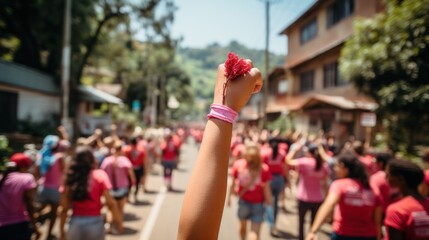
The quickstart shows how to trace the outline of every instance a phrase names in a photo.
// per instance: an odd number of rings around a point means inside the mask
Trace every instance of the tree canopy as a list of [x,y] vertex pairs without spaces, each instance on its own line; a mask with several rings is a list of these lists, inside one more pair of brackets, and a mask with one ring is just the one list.
[[428,139],[420,134],[424,128],[428,129],[429,115],[429,16],[429,5],[427,0],[388,0],[386,4],[386,12],[377,15],[373,18],[356,21],[354,35],[346,42],[341,54],[340,63],[340,69],[343,76],[350,81],[362,92],[372,97],[379,105],[379,115],[385,119],[384,124],[389,133],[389,144],[394,150],[398,150],[403,144],[407,151],[412,151],[415,143],[427,143]]

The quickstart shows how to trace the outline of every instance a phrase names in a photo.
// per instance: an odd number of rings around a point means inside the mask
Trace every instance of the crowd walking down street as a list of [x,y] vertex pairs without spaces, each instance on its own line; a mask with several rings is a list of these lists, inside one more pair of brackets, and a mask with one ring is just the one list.
[[[49,239],[73,240],[86,239],[252,239],[332,239],[336,240],[355,239],[369,240],[382,239],[429,239],[429,201],[428,196],[429,172],[411,161],[397,157],[388,149],[376,150],[367,144],[352,138],[342,145],[337,144],[332,133],[320,130],[315,134],[299,130],[284,133],[241,124],[233,124],[238,113],[252,95],[260,90],[262,82],[259,70],[252,67],[251,61],[241,59],[231,54],[225,64],[219,67],[213,102],[205,129],[183,125],[158,128],[136,129],[128,135],[119,136],[117,127],[114,123],[107,134],[98,129],[90,136],[71,141],[64,127],[58,127],[58,134],[45,136],[42,147],[34,159],[23,153],[16,153],[12,155],[0,180],[0,240]],[[429,152],[424,152],[422,159],[428,165]],[[225,81],[224,75],[232,78]]]

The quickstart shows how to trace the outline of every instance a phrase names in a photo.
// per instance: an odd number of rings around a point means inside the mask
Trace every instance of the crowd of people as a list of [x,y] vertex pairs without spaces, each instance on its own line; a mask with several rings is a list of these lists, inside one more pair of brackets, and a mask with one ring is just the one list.
[[[150,129],[136,131],[128,137],[118,137],[116,125],[112,125],[110,133],[107,135],[97,128],[92,136],[77,139],[75,143],[71,142],[64,127],[60,126],[56,135],[49,135],[44,138],[43,145],[37,152],[16,153],[12,155],[0,179],[0,240],[38,238],[42,235],[40,226],[44,221],[48,225],[44,234],[49,239],[105,239],[105,233],[120,234],[124,232],[124,207],[126,203],[139,203],[138,194],[140,190],[143,194],[148,192],[146,179],[149,173],[156,171],[155,164],[163,165],[165,186],[169,190],[173,190],[173,172],[179,160],[181,144],[188,133],[182,128],[172,129],[168,128]],[[59,237],[53,234],[57,216],[59,219]],[[102,210],[104,205],[108,207],[107,211]],[[198,133],[194,132],[196,139],[198,139]]]
[[[137,202],[139,189],[147,191],[147,175],[153,168],[153,164],[160,163],[163,167],[164,186],[169,190],[174,190],[173,173],[179,161],[181,144],[191,133],[200,147],[195,165],[187,187],[179,220],[178,239],[217,239],[225,201],[229,207],[235,196],[238,203],[239,236],[243,239],[260,239],[261,223],[266,219],[270,220],[270,229],[273,236],[281,223],[277,222],[280,210],[290,207],[285,204],[285,192],[294,193],[298,208],[298,238],[310,240],[316,239],[322,224],[331,219],[333,232],[331,238],[335,240],[350,239],[413,239],[418,240],[429,239],[429,170],[425,171],[413,161],[398,158],[390,151],[376,152],[361,142],[354,140],[338,146],[332,134],[319,132],[316,136],[298,131],[288,134],[254,128],[233,128],[234,119],[252,95],[262,88],[262,78],[259,70],[251,66],[251,61],[245,60],[249,65],[249,72],[229,82],[225,82],[225,65],[219,65],[213,102],[204,131],[192,131],[164,129],[157,135],[150,130],[142,131],[121,139],[117,134],[116,125],[112,126],[109,137],[97,129],[92,136],[77,139],[76,143],[71,143],[64,128],[60,126],[58,135],[49,135],[44,139],[42,148],[35,154],[14,153],[0,179],[0,239],[28,239],[40,237],[40,215],[47,215],[49,223],[46,233],[51,240],[57,216],[60,216],[59,239],[104,239],[106,231],[116,235],[124,232],[124,207],[127,202]],[[311,212],[309,227],[305,227],[306,212]],[[423,162],[429,163],[429,151],[422,155]],[[227,185],[228,173],[232,179],[229,190]],[[108,206],[108,212],[103,211],[103,205]]]
[[[233,131],[233,124],[237,114],[249,100],[251,95],[260,91],[263,83],[260,71],[253,67],[251,60],[245,60],[250,66],[249,72],[232,81],[225,79],[226,64],[220,65],[218,69],[213,101],[197,160],[186,191],[179,222],[178,239],[217,239],[225,200],[230,205],[234,194],[238,199],[238,207],[237,216],[240,223],[239,236],[243,239],[259,239],[261,223],[265,215],[268,219],[272,208],[275,220],[278,214],[278,206],[282,205],[283,186],[292,186],[290,180],[295,176],[297,186],[296,197],[298,204],[298,227],[299,239],[317,239],[319,231],[323,223],[332,218],[332,240],[359,239],[414,239],[418,240],[429,239],[429,201],[428,196],[429,172],[410,160],[399,158],[389,151],[376,152],[360,141],[352,140],[340,146],[335,145],[334,135],[321,133],[314,136],[301,132],[288,136],[281,136],[264,131],[250,129]],[[233,179],[228,196],[223,193],[227,190],[227,174],[228,166],[231,161],[230,175]],[[310,230],[304,231],[305,213],[311,211]],[[423,160],[428,164],[429,152],[423,154]],[[274,221],[270,226],[272,231],[278,226]],[[247,228],[249,222],[251,227],[249,232]]]
[[[298,239],[315,239],[323,223],[332,221],[332,239],[395,239],[429,239],[429,202],[428,198],[429,170],[424,171],[419,165],[410,161],[398,158],[389,150],[377,151],[357,140],[346,142],[341,148],[336,145],[332,134],[311,135],[298,131],[281,135],[266,130],[237,128],[233,131],[231,145],[231,166],[230,174],[233,180],[229,188],[227,202],[230,206],[232,196],[238,196],[238,210],[237,215],[240,222],[239,234],[243,240],[248,232],[249,239],[259,239],[260,225],[267,216],[264,211],[268,206],[273,209],[274,221],[270,229],[273,236],[277,236],[276,220],[280,208],[286,211],[284,198],[286,192],[295,194],[291,196],[297,200],[298,226]],[[309,226],[305,232],[305,216],[307,212],[311,213]],[[423,165],[429,163],[429,150],[422,155]],[[249,221],[251,225],[250,231],[246,230]]]

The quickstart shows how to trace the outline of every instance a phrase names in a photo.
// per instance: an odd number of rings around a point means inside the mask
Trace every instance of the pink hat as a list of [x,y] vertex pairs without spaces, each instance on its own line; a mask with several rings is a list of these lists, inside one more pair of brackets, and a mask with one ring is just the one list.
[[16,167],[23,168],[30,167],[32,163],[30,157],[22,153],[17,153],[11,156],[10,161],[15,163],[18,166]]

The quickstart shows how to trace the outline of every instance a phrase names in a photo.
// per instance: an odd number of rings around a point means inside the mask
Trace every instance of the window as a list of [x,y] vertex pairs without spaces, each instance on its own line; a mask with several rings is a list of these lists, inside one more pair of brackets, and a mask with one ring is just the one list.
[[327,28],[329,28],[336,24],[336,23],[349,16],[354,13],[354,0],[336,0],[332,5],[328,7],[327,16]]
[[287,93],[288,89],[288,83],[286,79],[283,79],[279,81],[278,84],[278,94],[282,94]]
[[314,38],[317,34],[317,20],[315,17],[314,19],[310,21],[310,22],[302,27],[300,31],[300,40],[301,44],[303,44]]
[[301,74],[300,77],[300,90],[301,92],[305,92],[310,91],[314,89],[314,72],[313,70]]
[[338,66],[338,62],[334,62],[329,64],[324,65],[324,79],[323,77],[324,84],[324,88],[339,86],[346,84],[346,83],[342,77],[340,75]]

